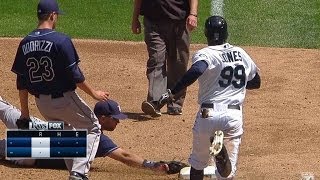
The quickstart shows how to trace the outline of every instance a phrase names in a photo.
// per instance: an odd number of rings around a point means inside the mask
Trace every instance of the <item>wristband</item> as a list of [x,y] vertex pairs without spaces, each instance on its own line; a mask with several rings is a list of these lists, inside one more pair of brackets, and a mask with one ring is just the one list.
[[146,160],[144,160],[142,165],[144,166],[142,167],[150,168],[154,168],[156,163],[157,162],[152,161],[149,161],[145,159]]
[[189,15],[196,17],[197,17],[197,14],[194,14],[190,13]]

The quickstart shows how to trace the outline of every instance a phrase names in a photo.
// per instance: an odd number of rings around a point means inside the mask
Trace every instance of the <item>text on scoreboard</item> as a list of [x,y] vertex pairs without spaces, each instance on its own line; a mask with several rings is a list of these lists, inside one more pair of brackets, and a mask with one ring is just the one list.
[[65,158],[86,157],[87,152],[87,130],[76,130],[46,131],[19,130],[18,130],[7,130],[7,134],[6,151],[7,158]]

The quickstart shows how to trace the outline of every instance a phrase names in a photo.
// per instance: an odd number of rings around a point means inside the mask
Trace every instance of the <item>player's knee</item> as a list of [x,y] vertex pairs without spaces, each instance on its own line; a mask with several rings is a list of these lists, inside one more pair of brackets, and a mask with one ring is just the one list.
[[191,166],[190,175],[190,180],[203,180],[204,176],[204,170],[197,170],[192,167]]

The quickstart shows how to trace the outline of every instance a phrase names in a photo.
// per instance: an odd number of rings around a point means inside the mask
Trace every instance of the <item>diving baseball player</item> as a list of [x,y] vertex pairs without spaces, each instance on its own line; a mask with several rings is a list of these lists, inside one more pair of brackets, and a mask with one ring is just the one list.
[[88,129],[87,142],[87,157],[83,158],[67,159],[66,163],[70,173],[69,179],[86,179],[92,162],[96,153],[99,141],[101,131],[97,118],[88,106],[79,96],[75,90],[78,87],[85,92],[97,100],[107,100],[109,93],[92,89],[87,82],[78,65],[80,61],[76,50],[70,38],[63,34],[55,31],[56,24],[60,11],[56,0],[40,0],[37,10],[38,20],[38,27],[28,35],[20,42],[12,68],[12,70],[17,76],[17,88],[19,91],[19,95],[21,107],[21,115],[20,120],[16,122],[24,129],[28,126],[29,113],[28,102],[28,93],[34,96],[38,108],[43,117],[48,120],[57,120],[64,121],[76,129]]
[[[171,174],[175,174],[179,172],[182,168],[186,166],[184,163],[176,161],[161,161],[157,162],[144,159],[137,155],[129,152],[122,148],[118,146],[106,135],[102,133],[100,139],[98,149],[95,157],[109,157],[130,166],[142,168],[152,170],[156,172]],[[115,130],[120,120],[124,120],[128,117],[125,114],[121,113],[119,104],[111,99],[106,100],[108,101],[102,101],[98,102],[95,106],[94,111],[99,120],[100,125],[101,123],[102,130],[111,131]],[[9,161],[17,165],[22,166],[42,168],[65,169],[66,167],[63,159],[9,159]],[[0,118],[5,124],[8,129],[17,129],[16,121],[21,116],[21,111],[0,97]],[[5,146],[6,140],[0,140],[0,159],[5,158]],[[35,117],[29,117],[33,122],[37,122],[39,123],[44,122],[40,119]]]
[[[202,180],[204,175],[203,170],[208,164],[210,154],[214,156],[217,168],[216,175],[218,179],[232,179],[235,175],[240,143],[243,132],[242,105],[245,98],[246,89],[255,89],[260,88],[261,81],[258,73],[259,69],[247,53],[240,47],[233,46],[226,42],[228,36],[227,23],[223,17],[217,16],[210,16],[205,23],[205,33],[208,42],[208,46],[196,52],[192,59],[193,63],[191,67],[187,72],[172,90],[168,89],[167,93],[163,94],[158,103],[158,106],[162,106],[173,98],[176,93],[190,85],[198,79],[199,85],[198,99],[199,109],[194,123],[193,132],[193,148],[189,160],[191,167],[190,176],[191,180]],[[149,109],[152,114],[154,107],[150,106]]]

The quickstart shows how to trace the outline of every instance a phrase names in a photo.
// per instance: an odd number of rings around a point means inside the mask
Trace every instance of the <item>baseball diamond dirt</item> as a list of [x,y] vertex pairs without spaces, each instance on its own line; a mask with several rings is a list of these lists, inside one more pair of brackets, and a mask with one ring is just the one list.
[[[320,118],[320,84],[318,79],[320,75],[320,49],[267,48],[261,47],[243,47],[251,56],[259,66],[262,83],[261,89],[254,91],[249,91],[244,106],[244,134],[240,152],[237,179],[299,179],[302,172],[312,172],[316,178],[320,176]],[[129,117],[129,121],[122,121],[114,132],[104,132],[109,136],[121,147],[148,159],[155,160],[182,160],[186,163],[191,151],[192,139],[191,129],[198,106],[196,102],[198,86],[196,82],[188,88],[183,115],[179,116],[170,116],[166,114],[154,119],[144,115],[140,109],[141,102],[146,98],[147,82],[145,75],[145,67],[147,55],[145,43],[104,41],[100,40],[73,40],[78,51],[81,61],[80,65],[91,84],[98,89],[109,91],[111,98],[117,100],[121,105],[122,109]],[[90,175],[90,179],[126,180],[139,179],[177,179],[177,175],[166,175],[156,174],[150,171],[129,167],[109,158],[99,158],[94,161]],[[19,107],[18,94],[15,83],[15,75],[10,71],[20,39],[1,38],[0,43],[0,95],[5,98],[14,105]],[[0,176],[9,179],[66,179],[68,175],[68,170],[61,170],[22,168],[5,163],[0,160]],[[35,98],[31,97],[31,114],[41,117],[34,103]],[[84,93],[78,91],[88,104],[93,107],[95,101]],[[5,139],[5,126],[0,122],[0,137]],[[206,45],[191,45],[192,53]]]

